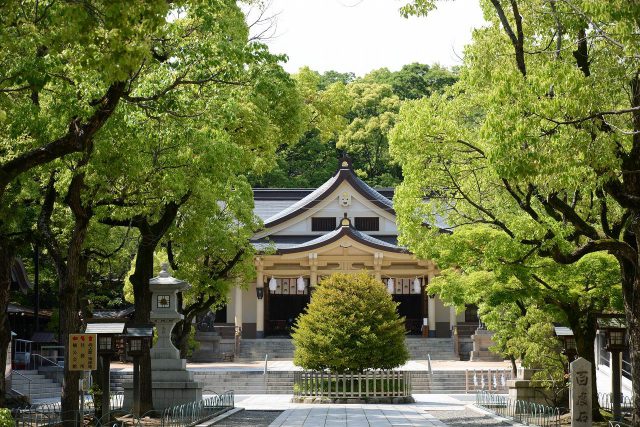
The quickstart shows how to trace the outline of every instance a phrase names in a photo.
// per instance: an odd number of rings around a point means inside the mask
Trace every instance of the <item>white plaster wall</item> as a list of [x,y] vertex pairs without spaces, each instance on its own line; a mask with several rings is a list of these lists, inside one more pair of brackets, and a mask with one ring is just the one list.
[[256,317],[256,312],[257,298],[255,289],[256,285],[253,283],[249,285],[248,289],[243,289],[242,293],[243,301],[243,323],[255,323],[257,318]]
[[228,300],[227,307],[227,317],[226,322],[229,323],[234,323],[235,321],[235,288],[231,288],[229,292],[227,302]]
[[339,204],[339,199],[340,189],[336,190],[335,196],[331,197],[326,205],[321,208],[316,210],[312,207],[312,215],[273,234],[276,235],[295,235],[316,234],[321,235],[327,232],[311,232],[311,217],[332,217],[336,218],[336,225],[339,225],[339,219],[343,218],[345,211],[353,223],[355,217],[380,217],[380,230],[377,232],[367,232],[372,235],[379,234],[392,235],[398,232],[395,222],[386,218],[381,216],[379,212],[373,209],[359,199],[361,196],[349,187],[348,191],[351,193],[351,205],[345,208]]
[[447,324],[450,320],[450,314],[449,307],[445,307],[442,301],[437,297],[435,302],[436,308],[436,322],[447,322]]

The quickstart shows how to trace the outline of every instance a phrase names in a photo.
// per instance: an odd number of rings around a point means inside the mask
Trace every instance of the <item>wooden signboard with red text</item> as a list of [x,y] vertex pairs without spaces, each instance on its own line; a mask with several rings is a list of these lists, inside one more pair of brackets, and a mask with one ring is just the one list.
[[69,359],[68,357],[69,369],[72,371],[89,371],[97,369],[97,334],[70,334],[69,337]]

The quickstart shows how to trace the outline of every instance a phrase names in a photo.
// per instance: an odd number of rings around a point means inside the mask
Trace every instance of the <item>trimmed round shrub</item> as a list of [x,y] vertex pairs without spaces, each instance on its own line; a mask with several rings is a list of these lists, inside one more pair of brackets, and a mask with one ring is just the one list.
[[323,280],[316,289],[306,310],[298,319],[293,329],[292,337],[295,348],[294,363],[306,369],[319,370],[329,370],[333,372],[355,371],[360,372],[367,369],[390,369],[404,364],[409,356],[405,344],[405,334],[404,319],[399,317],[396,310],[397,305],[388,294],[384,285],[363,271],[355,275],[337,273]]

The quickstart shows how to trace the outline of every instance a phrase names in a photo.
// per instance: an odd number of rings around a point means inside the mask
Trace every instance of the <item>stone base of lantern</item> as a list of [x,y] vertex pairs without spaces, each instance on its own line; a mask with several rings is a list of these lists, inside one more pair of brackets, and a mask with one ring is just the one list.
[[195,339],[199,344],[198,349],[194,351],[190,359],[193,362],[201,363],[206,362],[214,362],[223,360],[220,351],[220,345],[221,337],[217,332],[201,331],[197,331],[195,335]]
[[493,335],[493,332],[481,329],[477,329],[471,337],[473,344],[473,349],[470,354],[470,361],[504,361],[503,357],[490,351],[489,347],[495,344],[492,339]]
[[[193,372],[186,371],[186,361],[183,359],[152,359],[152,382],[153,404],[155,410],[162,410],[169,407],[201,400],[202,398],[202,384],[193,380]],[[133,405],[133,382],[125,382],[123,386],[124,390],[124,409],[130,409]]]

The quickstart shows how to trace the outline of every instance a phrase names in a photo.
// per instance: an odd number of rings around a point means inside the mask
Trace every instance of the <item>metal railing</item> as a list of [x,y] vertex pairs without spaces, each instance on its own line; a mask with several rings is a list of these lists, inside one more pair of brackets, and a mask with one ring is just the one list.
[[[11,372],[12,385],[11,383],[11,390],[12,390],[18,394],[25,396],[30,400],[31,396],[31,387],[32,379],[27,376],[24,375],[17,371],[13,370]],[[23,393],[19,391],[14,388],[13,380],[13,376],[14,374],[28,381],[27,385],[28,384],[27,394],[26,395]]]
[[[62,413],[60,402],[41,403],[15,409],[12,412],[17,427],[33,427],[53,425],[59,424],[63,421],[75,421],[78,426],[80,421],[86,417],[94,418],[95,410],[92,400],[85,400],[84,407],[81,411],[74,411]],[[123,393],[112,393],[110,401],[110,407],[111,411],[121,411],[123,407]],[[95,424],[100,425],[99,419]]]
[[56,426],[63,422],[71,422],[77,426],[89,424],[98,427],[118,427],[143,425],[141,420],[148,417],[158,420],[154,425],[158,427],[181,427],[192,426],[221,414],[234,407],[234,391],[228,391],[201,400],[168,408],[162,411],[150,411],[137,418],[122,411],[123,405],[123,397],[121,393],[111,395],[111,413],[109,418],[99,419],[95,416],[95,408],[91,400],[87,401],[83,410],[62,413],[60,402],[36,405],[12,411],[17,427],[33,427]]
[[375,397],[406,397],[411,395],[411,374],[407,371],[380,370],[376,371],[367,371],[360,373],[333,373],[321,371],[294,371],[294,397],[321,397],[351,399],[355,399]]
[[551,426],[560,426],[560,419],[561,409],[527,401],[509,399],[507,396],[490,393],[486,391],[481,391],[476,394],[476,405],[496,414],[503,417],[508,418],[520,423],[544,427]]
[[[598,401],[601,408],[609,412],[613,411],[613,393],[598,393]],[[622,395],[621,398],[621,412],[624,413],[629,414],[633,412],[633,403],[632,398],[628,396]]]
[[31,354],[28,366],[28,369],[32,370],[36,370],[42,367],[55,367],[63,369],[65,367],[56,361],[54,361],[46,357],[36,353],[37,354]]
[[494,369],[478,370],[474,369],[465,371],[465,388],[467,392],[488,391],[505,391],[508,389],[507,385],[507,381],[512,379],[512,372],[508,369]]
[[214,417],[234,407],[234,391],[227,391],[221,394],[213,396],[196,402],[180,405],[165,409],[162,413],[160,427],[172,427],[193,426],[201,422]]

